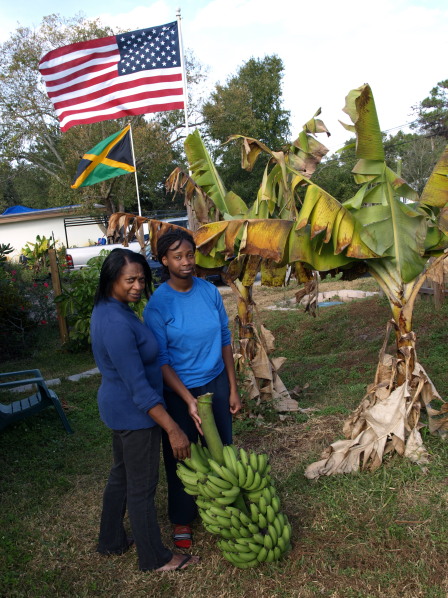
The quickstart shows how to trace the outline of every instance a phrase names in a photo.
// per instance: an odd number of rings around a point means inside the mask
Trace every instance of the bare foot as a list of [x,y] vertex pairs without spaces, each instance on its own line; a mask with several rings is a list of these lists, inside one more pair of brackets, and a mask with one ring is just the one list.
[[183,570],[192,564],[197,564],[201,558],[199,556],[195,556],[184,554],[174,553],[172,559],[167,563],[163,566],[157,569],[158,572]]

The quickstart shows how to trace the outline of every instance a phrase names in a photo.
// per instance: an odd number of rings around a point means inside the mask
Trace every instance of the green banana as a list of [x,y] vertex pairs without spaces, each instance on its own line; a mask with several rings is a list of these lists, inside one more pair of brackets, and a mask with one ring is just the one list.
[[252,524],[252,522],[251,520],[244,512],[240,511],[238,515],[241,522],[241,523],[247,527]]
[[259,532],[253,534],[252,538],[255,543],[262,545],[264,545],[264,538],[265,536]]
[[262,495],[262,490],[258,490],[256,491],[246,492],[245,494],[247,498],[251,501],[255,501],[255,502],[259,501],[259,500]]
[[256,472],[255,470],[253,482],[250,486],[247,486],[247,482],[245,488],[248,492],[250,492],[262,489],[260,487],[262,483],[261,477],[257,470]]
[[207,528],[206,529],[212,533],[216,534],[220,534],[222,528],[220,527],[221,526],[208,524]]
[[241,461],[237,461],[237,465],[238,485],[243,488],[246,482],[247,474],[247,470],[245,466],[243,465]]
[[282,552],[280,548],[277,546],[275,546],[273,550],[274,552],[274,560],[279,560],[281,556]]
[[251,522],[250,524],[246,526],[251,533],[254,534],[258,533],[260,530],[259,526],[256,524]]
[[234,538],[235,537],[231,534],[230,529],[226,528],[222,528],[220,533],[222,537],[229,540],[233,540]]
[[226,490],[232,488],[232,484],[226,480],[225,480],[220,477],[210,474],[209,474],[207,478],[210,481],[217,486],[221,488]]
[[253,552],[242,552],[237,554],[237,560],[241,561],[246,563],[250,561],[256,560],[257,554]]
[[204,473],[208,473],[210,468],[209,469],[208,462],[202,456],[199,450],[197,445],[195,443],[191,443],[190,447],[191,457],[191,461],[196,470]]
[[262,495],[259,500],[258,503],[258,507],[260,512],[264,515],[266,515],[267,509],[266,499],[265,499],[263,495]]
[[243,526],[242,525],[239,529],[240,536],[247,538],[253,537],[250,531],[246,528]]
[[247,466],[249,463],[249,457],[247,452],[242,448],[239,449],[240,459],[243,465],[247,467]]
[[237,461],[233,447],[227,445],[223,447],[223,454],[225,466],[237,477]]
[[266,517],[260,511],[258,519],[258,524],[261,529],[267,528],[268,524]]
[[269,549],[267,554],[265,562],[273,562],[275,557],[275,554],[273,550],[271,549]]
[[221,477],[229,482],[234,486],[238,486],[238,479],[234,473],[229,469],[225,466],[221,466]]
[[268,505],[266,509],[266,517],[269,523],[273,523],[276,518],[276,515],[274,510],[271,505]]
[[246,480],[244,485],[244,489],[248,489],[252,484],[254,480],[255,474],[251,466],[247,464],[246,469],[247,474],[246,476]]
[[231,515],[230,519],[231,523],[234,528],[238,529],[241,527],[241,523],[239,518],[235,515]]
[[231,524],[230,519],[217,515],[216,517],[216,521],[221,527],[226,528],[230,528],[231,526]]
[[205,487],[212,493],[214,497],[222,496],[223,490],[222,488],[216,485],[212,482],[211,483],[210,479],[205,483]]
[[261,476],[263,476],[267,465],[267,461],[268,459],[266,454],[258,454],[257,457],[258,464],[257,469]]
[[267,533],[264,537],[264,541],[263,543],[265,548],[270,549],[272,549],[273,545],[272,539],[270,535],[268,534]]
[[187,487],[186,488],[184,484],[184,488],[183,489],[186,494],[193,496],[197,496],[199,493],[200,492],[196,489],[191,489]]
[[209,515],[206,511],[201,510],[200,512],[200,516],[203,522],[204,522],[210,525],[217,525],[217,520],[213,517]]
[[271,524],[269,524],[268,527],[268,533],[272,539],[273,543],[273,545],[274,547],[277,543],[278,536],[275,527]]
[[258,519],[260,511],[259,510],[258,506],[254,503],[250,503],[249,507],[250,509],[251,518],[253,523],[258,523]]
[[278,536],[280,536],[282,535],[282,531],[283,529],[279,519],[277,516],[275,516],[273,522],[271,522],[274,526],[276,530]]
[[222,495],[225,496],[233,496],[235,499],[240,493],[240,489],[238,486],[234,486],[227,490],[222,490]]
[[252,468],[255,471],[253,472],[258,471],[258,461],[257,454],[253,452],[250,452],[249,457],[249,463]]
[[224,506],[232,504],[235,500],[235,496],[231,497],[233,496],[228,497],[226,496],[218,496],[220,497],[215,497],[215,501],[220,505],[224,505]]
[[249,553],[251,552],[251,548],[247,545],[242,544],[235,542],[233,546],[236,552],[245,553]]
[[268,549],[267,549],[263,546],[258,552],[257,556],[257,560],[260,562],[264,562],[266,559],[268,553]]
[[223,517],[230,518],[230,514],[227,509],[225,509],[216,505],[212,505],[209,507],[209,511],[214,515],[219,515]]
[[278,513],[280,509],[280,498],[279,500],[278,496],[273,496],[271,502],[272,508],[274,509],[275,513]]

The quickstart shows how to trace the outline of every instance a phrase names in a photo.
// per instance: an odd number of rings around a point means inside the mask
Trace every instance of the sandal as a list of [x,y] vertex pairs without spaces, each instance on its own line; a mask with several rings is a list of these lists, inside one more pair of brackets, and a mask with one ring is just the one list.
[[[170,562],[161,567],[155,570],[158,572],[173,571],[177,571],[185,569],[191,565],[196,564],[200,561],[200,557],[187,554],[178,554],[174,555]],[[181,558],[176,566],[169,564],[174,560],[176,556]]]
[[173,535],[174,543],[178,548],[189,549],[192,544],[192,531],[190,525],[174,525],[174,533]]

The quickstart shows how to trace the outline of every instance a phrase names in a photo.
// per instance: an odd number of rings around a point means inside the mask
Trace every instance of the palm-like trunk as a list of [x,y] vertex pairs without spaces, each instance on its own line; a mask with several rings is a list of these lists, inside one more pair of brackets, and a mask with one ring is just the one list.
[[[420,289],[428,273],[428,269],[410,283],[403,283],[390,263],[372,260],[368,265],[370,272],[385,293],[390,304],[392,315],[380,354],[374,382],[367,389],[367,393],[361,403],[344,424],[344,434],[347,440],[336,441],[324,452],[322,460],[310,465],[304,474],[309,478],[315,478],[320,476],[357,471],[361,468],[373,470],[380,466],[384,455],[394,451],[421,465],[427,463],[428,456],[419,431],[422,410],[426,410],[430,432],[448,436],[448,403],[443,401],[417,358],[416,351],[416,336],[412,329],[413,308]],[[395,356],[385,353],[392,328],[395,332],[396,348]],[[437,259],[430,267],[436,267],[445,255]]]

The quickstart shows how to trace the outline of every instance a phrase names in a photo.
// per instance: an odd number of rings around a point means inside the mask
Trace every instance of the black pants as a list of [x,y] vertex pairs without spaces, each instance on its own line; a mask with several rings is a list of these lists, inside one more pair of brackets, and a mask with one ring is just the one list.
[[126,533],[123,524],[124,515],[127,507],[133,536],[136,546],[140,571],[152,570],[162,566],[171,560],[172,554],[162,543],[154,502],[159,473],[161,428],[156,426],[151,428],[131,431],[113,431],[113,455],[114,461],[103,496],[103,507],[101,519],[98,552],[107,554],[122,553],[127,547]]
[[[176,473],[177,461],[174,457],[166,432],[162,432],[162,442],[164,462],[166,472],[168,489],[168,513],[170,521],[174,524],[185,525],[190,524],[195,518],[197,514],[197,508],[193,497],[184,492],[182,483]],[[221,374],[205,385],[189,389],[193,396],[197,397],[208,392],[213,392],[213,411],[219,434],[223,443],[232,444],[232,416],[230,412],[229,399],[230,389],[227,374],[224,369]],[[171,416],[186,434],[191,442],[197,442],[199,435],[193,420],[189,415],[186,403],[175,393],[169,389],[165,389],[164,396],[168,411]],[[202,437],[202,443],[206,444]]]

